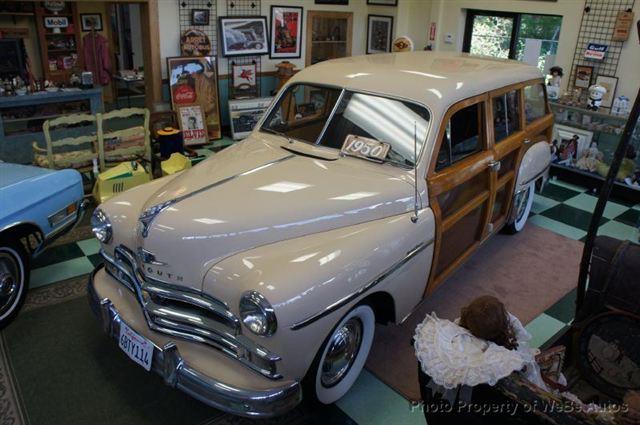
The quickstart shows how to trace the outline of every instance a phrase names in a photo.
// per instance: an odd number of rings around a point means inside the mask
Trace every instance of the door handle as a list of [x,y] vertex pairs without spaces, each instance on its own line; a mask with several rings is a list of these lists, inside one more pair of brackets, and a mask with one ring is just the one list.
[[493,171],[497,172],[500,170],[501,166],[501,163],[502,162],[493,160],[488,163],[488,168],[492,169],[490,170]]
[[526,144],[530,144],[532,141],[530,139],[526,138],[525,137],[524,142],[525,146]]

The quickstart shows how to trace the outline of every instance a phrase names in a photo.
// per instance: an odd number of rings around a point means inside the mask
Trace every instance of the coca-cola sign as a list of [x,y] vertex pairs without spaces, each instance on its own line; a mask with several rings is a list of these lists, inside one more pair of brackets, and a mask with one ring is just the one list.
[[174,92],[174,102],[177,104],[188,104],[195,103],[197,99],[196,91],[191,87],[187,85],[179,85]]

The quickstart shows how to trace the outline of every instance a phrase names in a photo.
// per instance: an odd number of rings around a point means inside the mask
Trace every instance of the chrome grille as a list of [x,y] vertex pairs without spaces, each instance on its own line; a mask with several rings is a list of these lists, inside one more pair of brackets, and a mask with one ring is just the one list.
[[273,379],[282,377],[277,372],[276,363],[280,360],[279,356],[258,345],[242,334],[240,320],[229,310],[224,302],[211,297],[153,279],[144,275],[139,267],[134,252],[121,245],[115,248],[114,257],[101,250],[101,254],[105,261],[105,270],[113,277],[134,293],[142,309],[149,327],[153,330],[194,342],[203,343],[218,349],[259,373]]

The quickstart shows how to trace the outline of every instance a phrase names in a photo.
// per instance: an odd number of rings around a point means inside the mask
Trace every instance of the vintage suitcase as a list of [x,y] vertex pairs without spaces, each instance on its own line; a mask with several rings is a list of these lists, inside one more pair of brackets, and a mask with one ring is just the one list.
[[578,322],[592,315],[609,310],[616,310],[640,316],[640,264],[640,245],[629,241],[622,241],[606,236],[598,236],[595,241],[591,262],[588,288],[583,305],[576,318]]

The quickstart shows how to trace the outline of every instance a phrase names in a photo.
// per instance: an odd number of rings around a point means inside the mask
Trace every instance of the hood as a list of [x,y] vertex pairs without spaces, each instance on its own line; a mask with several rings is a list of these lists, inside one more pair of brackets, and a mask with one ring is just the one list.
[[155,255],[155,264],[145,264],[146,273],[172,284],[179,284],[201,291],[203,277],[210,268],[224,258],[258,246],[404,213],[413,209],[413,187],[401,178],[407,171],[400,168],[378,164],[354,158],[320,159],[314,155],[295,154],[268,140],[269,136],[255,136],[214,156],[169,182],[148,199],[145,209],[174,199],[172,204],[157,214],[149,224],[146,237],[138,236],[138,246]]
[[33,179],[49,174],[53,173],[56,171],[48,169],[31,166],[0,162],[0,188],[4,188],[26,180]]

